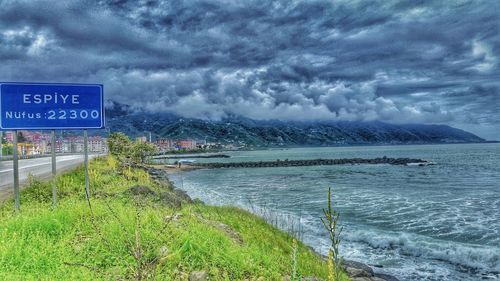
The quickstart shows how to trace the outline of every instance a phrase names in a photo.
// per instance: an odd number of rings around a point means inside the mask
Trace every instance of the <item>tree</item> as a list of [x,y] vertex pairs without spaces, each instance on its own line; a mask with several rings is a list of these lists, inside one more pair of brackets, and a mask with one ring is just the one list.
[[119,159],[127,158],[130,157],[130,152],[133,145],[129,138],[124,134],[120,132],[115,132],[111,134],[110,134],[107,141],[110,154],[117,157]]
[[4,142],[2,146],[2,155],[9,155],[13,154],[13,148],[12,144],[10,144],[6,142]]
[[157,149],[154,145],[147,143],[139,141],[133,144],[131,148],[131,157],[134,162],[143,163],[144,163],[146,157],[152,155],[152,154],[157,153]]
[[27,142],[27,140],[23,133],[22,132],[18,132],[18,142],[21,143]]

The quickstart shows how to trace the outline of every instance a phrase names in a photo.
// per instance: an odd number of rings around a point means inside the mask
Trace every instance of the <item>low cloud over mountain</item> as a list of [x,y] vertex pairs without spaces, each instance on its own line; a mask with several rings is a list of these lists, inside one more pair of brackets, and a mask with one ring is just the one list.
[[424,4],[410,1],[226,1],[80,1],[71,3],[64,1],[16,1],[0,0],[0,77],[6,81],[43,81],[103,83],[108,99],[152,112],[170,112],[189,118],[219,120],[236,115],[255,119],[302,120],[371,121],[376,120],[393,123],[442,123],[470,130],[485,138],[500,138],[500,73],[499,62],[500,50],[499,17],[500,1],[428,1]]

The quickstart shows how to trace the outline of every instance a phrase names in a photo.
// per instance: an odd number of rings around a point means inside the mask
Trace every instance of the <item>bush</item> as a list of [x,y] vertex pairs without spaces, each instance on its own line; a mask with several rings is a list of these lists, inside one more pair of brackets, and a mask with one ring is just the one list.
[[145,159],[149,156],[157,153],[157,149],[154,145],[147,143],[139,141],[133,143],[125,134],[118,132],[113,132],[108,138],[108,145],[110,154],[116,157],[121,161],[132,161],[136,163],[144,163]]

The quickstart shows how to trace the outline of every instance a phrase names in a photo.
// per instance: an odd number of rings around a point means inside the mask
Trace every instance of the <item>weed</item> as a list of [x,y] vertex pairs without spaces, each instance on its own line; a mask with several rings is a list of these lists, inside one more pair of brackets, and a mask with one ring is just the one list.
[[297,264],[297,255],[298,249],[297,240],[295,239],[293,239],[292,244],[292,252],[291,256],[292,264],[291,277],[291,281],[299,281],[303,278],[301,278],[300,273],[298,273]]
[[342,225],[339,229],[338,224],[340,215],[337,211],[332,208],[331,195],[331,188],[328,188],[328,194],[327,209],[323,209],[324,217],[321,218],[322,223],[328,232],[329,233],[330,247],[328,254],[328,281],[338,281],[342,280],[342,259],[339,253],[340,237],[343,229]]

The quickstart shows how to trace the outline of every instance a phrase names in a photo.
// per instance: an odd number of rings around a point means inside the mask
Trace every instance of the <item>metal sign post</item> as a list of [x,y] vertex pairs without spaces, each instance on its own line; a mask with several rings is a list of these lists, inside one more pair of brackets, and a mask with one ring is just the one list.
[[14,190],[15,206],[15,210],[18,211],[20,210],[20,200],[19,179],[19,167],[18,163],[17,138],[18,133],[16,129],[13,133],[13,163],[14,183]]
[[51,143],[52,173],[52,205],[55,210],[56,207],[57,194],[56,181],[56,146],[55,142],[56,142],[55,130],[51,130]]
[[88,135],[87,130],[84,130],[84,156],[85,176],[85,192],[87,201],[90,207],[90,200],[89,181],[88,162]]
[[0,131],[0,161],[2,161],[3,155],[3,133],[4,132]]

